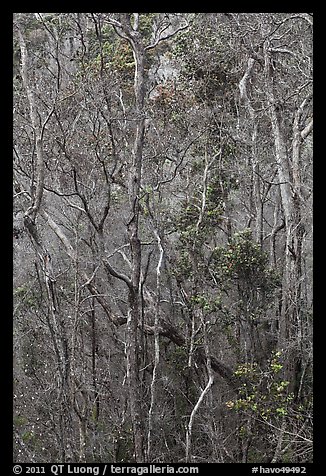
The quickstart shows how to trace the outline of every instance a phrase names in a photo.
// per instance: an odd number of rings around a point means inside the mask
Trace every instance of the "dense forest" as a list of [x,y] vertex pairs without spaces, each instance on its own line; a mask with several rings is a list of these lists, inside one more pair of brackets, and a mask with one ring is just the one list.
[[16,13],[13,22],[13,111],[14,401],[14,459],[18,462],[54,462],[296,463],[312,461],[312,96],[312,13]]

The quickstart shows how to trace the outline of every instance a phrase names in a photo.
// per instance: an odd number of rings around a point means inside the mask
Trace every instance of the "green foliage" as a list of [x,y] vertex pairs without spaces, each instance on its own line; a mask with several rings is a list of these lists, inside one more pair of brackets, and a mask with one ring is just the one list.
[[35,435],[33,431],[26,431],[22,434],[22,438],[25,443],[33,443],[35,440]]
[[181,280],[185,278],[186,277],[190,278],[193,274],[193,270],[192,263],[190,257],[189,252],[185,250],[181,250],[173,269],[173,273],[177,280]]
[[208,235],[212,232],[215,226],[221,221],[222,207],[218,205],[211,200],[208,200],[207,206],[198,227],[198,222],[200,215],[200,207],[198,198],[194,197],[192,202],[182,209],[175,220],[176,228],[180,235],[180,240],[183,245],[190,246],[195,242],[201,242],[206,239]]
[[22,286],[18,286],[14,291],[14,296],[20,297],[25,295],[28,291],[28,287],[24,285]]
[[279,371],[283,368],[281,352],[274,352],[271,357],[266,368],[262,369],[255,363],[239,364],[234,373],[238,378],[242,378],[244,382],[239,390],[240,398],[226,402],[226,406],[231,410],[247,413],[253,413],[265,420],[276,420],[280,417],[288,415],[288,410],[293,400],[293,394],[288,392],[288,388],[289,382],[282,379]]
[[194,202],[190,204],[183,209],[181,211],[179,215],[177,224],[180,229],[181,233],[195,231],[195,225],[198,220],[199,216],[199,208],[198,204],[195,203],[195,199],[194,198]]
[[30,286],[25,285],[21,285],[16,288],[13,293],[15,300],[19,301],[24,303],[25,308],[32,309],[34,309],[38,307],[38,296],[35,289],[30,287]]
[[[104,26],[103,29],[106,39],[103,43],[101,51],[99,49],[98,43],[94,34],[91,40],[93,47],[90,52],[89,57],[85,64],[86,70],[92,74],[97,75],[103,66],[104,70],[119,75],[120,81],[129,81],[133,80],[135,64],[132,48],[128,41],[114,34],[111,27]],[[158,14],[153,13],[139,14],[139,25],[138,30],[142,35],[145,44],[149,42],[152,32],[153,22]],[[146,64],[147,69],[150,66]]]
[[187,349],[184,347],[176,347],[174,350],[169,352],[169,356],[168,357],[167,362],[170,368],[178,373],[183,373],[185,369],[187,366],[188,360],[188,356]]
[[135,65],[131,47],[127,41],[120,38],[116,38],[105,41],[102,46],[102,51],[98,51],[96,55],[93,54],[93,58],[84,64],[85,71],[97,75],[103,66],[104,70],[120,74],[121,78],[131,80]]
[[90,418],[93,423],[96,423],[98,420],[98,408],[96,404],[93,404],[91,412],[91,414]]
[[220,296],[213,298],[210,296],[203,294],[197,294],[199,295],[195,295],[190,298],[191,303],[196,307],[200,308],[201,309],[206,313],[211,313],[216,312],[221,309],[221,305],[222,305]]
[[[237,188],[238,184],[236,178],[232,175],[228,177],[221,173],[217,174],[213,172],[208,181],[206,188],[205,207],[203,211],[201,210],[202,206],[202,186],[197,188],[192,198],[184,204],[174,221],[176,230],[180,233],[180,239],[183,245],[191,245],[195,242],[202,242],[209,237],[210,234],[215,232],[217,226],[223,221],[223,217],[225,202],[231,190]],[[192,172],[195,178],[199,181],[203,172],[204,162],[198,159],[192,163]]]
[[215,267],[219,270],[221,280],[226,280],[235,281],[247,289],[249,284],[251,289],[259,289],[267,293],[273,292],[280,284],[280,277],[274,270],[269,268],[267,254],[262,251],[258,243],[254,242],[251,229],[246,229],[241,232],[235,233],[226,249],[221,247],[215,249],[214,254]]
[[156,13],[145,13],[139,15],[139,25],[138,30],[142,35],[144,39],[150,40],[153,29],[153,24],[158,14]]
[[83,82],[86,73],[87,76],[97,77],[102,71],[115,75],[119,75],[119,80],[127,82],[123,85],[126,87],[132,85],[133,76],[135,64],[132,49],[128,41],[113,34],[112,28],[108,26],[104,28],[102,33],[105,34],[105,41],[100,46],[94,31],[89,33],[91,35],[89,39],[90,45],[88,53],[82,57],[78,56],[74,59],[80,68],[77,73],[77,77]]
[[[222,201],[226,200],[231,190],[236,190],[239,186],[239,182],[234,174],[229,173],[226,169],[226,171],[219,171],[219,173],[214,175],[210,180],[207,189],[207,195],[208,201],[211,207],[220,205]],[[224,153],[226,156],[230,154],[231,156],[231,152],[227,153],[224,149]],[[224,166],[227,167],[227,164]]]
[[198,23],[192,27],[196,29],[196,41],[194,41],[192,36],[187,31],[178,35],[172,49],[172,56],[183,65],[181,76],[181,81],[186,89],[191,87],[197,99],[201,101],[210,101],[217,97],[231,90],[230,85],[234,79],[230,76],[229,71],[231,70],[234,59],[226,45],[219,31],[207,24],[203,27],[200,23],[200,17]]
[[135,64],[131,47],[127,41],[119,38],[116,38],[115,42],[107,41],[103,44],[103,54],[105,66],[107,68],[111,68],[119,72],[129,74],[133,72]]
[[13,424],[17,427],[21,427],[26,425],[28,422],[27,418],[26,417],[21,415],[16,415],[18,416],[14,416],[13,420]]

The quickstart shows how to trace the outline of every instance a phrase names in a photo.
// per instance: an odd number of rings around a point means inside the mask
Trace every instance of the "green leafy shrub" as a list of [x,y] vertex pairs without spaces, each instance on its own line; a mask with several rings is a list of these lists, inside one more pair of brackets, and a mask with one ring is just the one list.
[[259,289],[267,293],[274,291],[280,284],[280,277],[274,270],[269,267],[269,262],[267,254],[262,251],[258,243],[255,242],[252,237],[252,230],[246,229],[241,232],[235,233],[227,248],[220,247],[215,249],[213,259],[217,268],[219,269],[221,279],[225,280],[236,281],[244,288]]
[[288,392],[288,388],[289,382],[282,379],[281,372],[283,367],[282,360],[282,352],[273,352],[271,357],[268,361],[266,368],[262,369],[256,362],[237,365],[238,366],[234,373],[238,378],[242,378],[243,382],[239,392],[239,398],[226,402],[226,406],[231,410],[248,413],[253,413],[264,420],[276,420],[280,417],[288,415],[288,411],[293,399],[293,394]]

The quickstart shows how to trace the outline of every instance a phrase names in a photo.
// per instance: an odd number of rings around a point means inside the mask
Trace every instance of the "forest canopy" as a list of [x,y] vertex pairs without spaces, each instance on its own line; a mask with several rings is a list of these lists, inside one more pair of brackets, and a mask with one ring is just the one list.
[[15,13],[13,24],[13,77],[14,99],[13,127],[14,367],[14,458],[16,462],[78,462],[297,463],[312,462],[312,144],[313,119],[312,13]]

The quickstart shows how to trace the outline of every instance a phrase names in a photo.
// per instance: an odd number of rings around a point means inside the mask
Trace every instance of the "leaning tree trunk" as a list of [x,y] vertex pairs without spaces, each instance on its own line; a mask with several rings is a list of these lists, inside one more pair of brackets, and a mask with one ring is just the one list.
[[55,111],[56,98],[43,123],[41,119],[41,115],[38,109],[34,87],[29,78],[30,58],[22,27],[18,16],[15,24],[17,28],[21,57],[21,76],[26,93],[29,107],[29,114],[35,142],[36,161],[31,188],[31,204],[24,214],[24,224],[38,257],[43,273],[44,281],[47,293],[48,308],[47,323],[57,361],[60,380],[60,388],[58,388],[58,399],[59,409],[58,422],[60,438],[60,456],[61,462],[68,462],[73,460],[72,435],[72,412],[69,386],[70,374],[68,342],[65,323],[59,305],[56,289],[56,281],[51,262],[51,257],[47,247],[39,232],[37,220],[41,207],[44,189],[44,159],[43,142],[46,126]]

